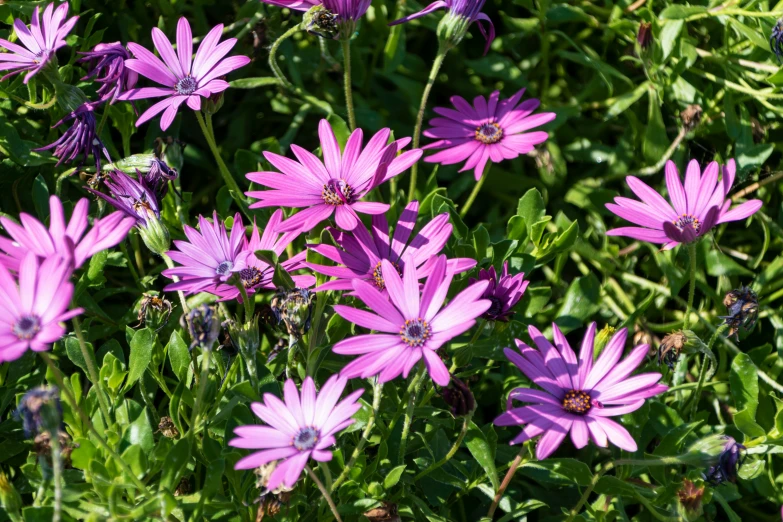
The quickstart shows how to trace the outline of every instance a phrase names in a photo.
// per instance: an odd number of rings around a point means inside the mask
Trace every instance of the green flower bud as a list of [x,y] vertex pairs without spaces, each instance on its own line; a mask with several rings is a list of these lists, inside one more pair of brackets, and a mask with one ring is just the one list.
[[303,26],[309,33],[323,38],[334,39],[341,33],[341,29],[338,25],[338,16],[320,4],[313,7],[304,14],[303,21]]
[[440,21],[437,28],[437,34],[440,45],[442,49],[450,49],[457,46],[462,40],[467,33],[471,22],[470,18],[449,10]]
[[271,302],[271,308],[277,319],[278,323],[283,322],[286,326],[288,334],[298,338],[305,334],[309,330],[312,313],[312,307],[314,295],[306,289],[297,289],[289,291],[283,290],[277,292]]
[[170,250],[170,236],[166,227],[159,218],[153,215],[147,218],[146,222],[146,226],[138,226],[137,228],[142,239],[147,247],[154,253],[161,255]]
[[136,154],[123,158],[114,163],[103,164],[102,171],[107,171],[119,170],[126,174],[136,174],[137,170],[143,173],[148,173],[157,159],[154,154]]
[[[206,99],[203,103],[203,112],[206,114],[213,115],[218,112],[223,105],[224,101],[224,93],[222,91],[218,93],[214,93]],[[219,79],[223,79],[226,77],[222,77]]]
[[607,324],[604,328],[597,333],[594,344],[594,358],[597,358],[610,340],[613,337],[617,330],[613,327]]
[[22,504],[22,500],[20,495],[15,488],[6,473],[0,472],[0,504],[9,514],[15,514],[18,518]]

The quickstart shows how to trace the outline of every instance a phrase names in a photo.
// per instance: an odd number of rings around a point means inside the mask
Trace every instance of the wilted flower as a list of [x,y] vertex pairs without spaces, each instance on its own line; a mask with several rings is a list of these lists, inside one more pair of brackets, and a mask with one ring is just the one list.
[[676,332],[673,332],[665,336],[659,346],[658,353],[658,364],[665,364],[672,369],[679,358],[680,353],[684,347],[688,339],[684,332],[680,331]]
[[[485,0],[437,0],[422,10],[401,19],[392,22],[388,25],[395,25],[419,18],[441,9],[446,9],[447,13],[441,21],[438,28],[438,33],[442,41],[453,47],[459,44],[466,34],[470,25],[475,22],[479,25],[480,31],[486,40],[485,55],[495,37],[495,30],[494,25],[489,17],[481,12],[484,6]],[[481,22],[486,22],[489,27],[485,28]]]
[[677,491],[679,506],[678,510],[686,521],[696,521],[703,513],[702,499],[706,488],[702,485],[698,486],[693,482],[684,478],[682,488]]
[[276,293],[271,302],[271,308],[276,318],[278,323],[283,322],[286,326],[288,334],[297,338],[300,337],[309,331],[312,314],[312,309],[314,294],[305,289],[297,288],[292,290],[282,290]]
[[163,416],[160,420],[158,426],[158,430],[164,437],[169,438],[178,438],[180,434],[178,429],[174,423],[172,418],[168,416]]
[[639,46],[643,51],[648,49],[651,45],[653,36],[652,33],[652,23],[642,22],[641,21],[637,35],[637,42]]
[[340,30],[338,24],[338,15],[319,4],[312,7],[305,15],[303,21],[304,26],[309,33],[325,38],[332,39],[336,38],[339,34]]
[[490,281],[482,297],[491,301],[492,305],[482,316],[486,320],[507,322],[513,313],[512,308],[520,301],[530,281],[524,281],[524,273],[520,273],[513,276],[509,275],[508,268],[509,264],[507,260],[503,266],[503,270],[499,279],[493,266],[488,270],[480,269],[478,280],[471,278],[469,283],[473,284],[477,281]]
[[780,64],[781,60],[781,55],[783,55],[783,19],[779,19],[775,25],[771,33],[770,40],[770,47],[775,54],[777,59]]
[[14,19],[14,28],[18,38],[24,47],[12,43],[4,39],[0,39],[0,46],[11,52],[5,53],[0,53],[0,71],[10,70],[11,72],[0,78],[0,82],[11,76],[29,70],[22,83],[27,84],[29,80],[44,68],[55,55],[56,51],[66,45],[65,38],[78,20],[78,15],[65,20],[70,5],[66,2],[55,9],[53,3],[49,4],[44,11],[42,25],[39,13],[39,6],[35,6],[29,28],[19,19]]
[[738,477],[739,470],[745,459],[743,452],[746,448],[730,436],[722,436],[724,442],[722,450],[718,456],[717,463],[710,466],[704,475],[704,479],[714,487],[727,481],[735,483]]
[[[63,467],[67,469],[71,467],[71,455],[73,451],[78,445],[74,445],[70,436],[71,435],[59,428],[58,435],[58,441],[60,449],[60,455],[63,462]],[[34,437],[33,444],[33,452],[40,457],[44,457],[50,460],[52,455],[51,438],[51,434],[47,431],[43,431]]]
[[727,316],[720,316],[729,327],[728,337],[735,336],[736,341],[739,341],[739,331],[741,327],[750,332],[754,327],[758,317],[758,299],[757,294],[749,287],[744,286],[730,292],[725,297],[723,303],[727,309]]
[[205,349],[211,349],[218,337],[220,333],[221,324],[215,309],[205,304],[191,309],[187,316],[182,316],[183,327],[186,327],[191,337],[192,341],[190,349],[199,346]]
[[464,416],[472,414],[476,406],[474,397],[466,383],[456,377],[452,377],[448,387],[442,389],[441,394],[444,401],[449,407],[451,412],[454,416]]
[[149,171],[145,173],[137,171],[138,177],[148,189],[154,193],[158,201],[162,201],[168,192],[168,183],[178,177],[177,170],[168,166],[165,161],[156,158],[151,164]]
[[110,162],[111,160],[107,149],[98,136],[94,111],[99,104],[86,102],[59,121],[52,127],[55,128],[66,122],[74,120],[72,124],[62,136],[52,143],[33,150],[40,151],[54,149],[53,156],[58,158],[57,167],[64,162],[72,162],[77,156],[82,155],[82,164],[91,153],[96,163],[96,171],[101,172],[101,154]]
[[55,387],[41,387],[30,389],[21,399],[16,413],[22,418],[24,431],[27,437],[32,437],[43,432],[58,432],[62,422],[62,408],[59,397],[59,389]]
[[78,62],[87,62],[90,68],[89,72],[81,81],[92,79],[101,84],[97,92],[102,102],[108,100],[113,103],[119,95],[133,88],[138,80],[138,73],[125,67],[125,60],[131,58],[130,52],[119,42],[111,43],[98,43],[91,52],[79,52],[84,56]]
[[382,506],[380,507],[374,508],[364,513],[364,516],[371,522],[400,522],[401,520],[398,513],[398,506],[395,504],[390,502],[382,501]]

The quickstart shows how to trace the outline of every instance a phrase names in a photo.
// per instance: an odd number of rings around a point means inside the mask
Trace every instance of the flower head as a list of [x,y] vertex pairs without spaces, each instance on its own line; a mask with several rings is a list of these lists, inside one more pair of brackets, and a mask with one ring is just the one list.
[[138,73],[125,67],[125,60],[131,58],[130,52],[119,42],[97,44],[92,51],[80,52],[84,57],[78,61],[87,62],[91,71],[82,79],[83,81],[92,79],[96,82],[101,84],[97,92],[101,101],[109,100],[112,104],[119,95],[133,88],[138,80]]
[[86,102],[56,123],[53,128],[59,127],[62,123],[74,121],[59,139],[49,145],[33,150],[42,151],[54,148],[53,155],[58,159],[57,166],[65,162],[72,162],[78,155],[82,154],[82,164],[91,153],[96,163],[96,170],[100,171],[100,158],[102,154],[109,161],[111,161],[108,151],[98,136],[96,128],[96,122],[94,111],[98,104]]
[[6,256],[0,256],[0,264],[15,272],[27,253],[31,251],[41,258],[47,258],[54,255],[66,257],[73,256],[74,268],[80,268],[84,262],[95,254],[119,244],[134,225],[135,220],[120,213],[115,212],[104,218],[94,220],[92,228],[84,235],[88,227],[88,215],[89,201],[83,198],[76,203],[70,221],[66,224],[62,204],[57,196],[51,196],[49,200],[50,208],[50,225],[48,229],[34,217],[25,213],[20,214],[21,225],[5,217],[0,217],[0,222],[11,239],[0,236],[0,251],[5,252]]
[[57,255],[49,257],[41,262],[33,252],[28,252],[21,262],[18,271],[18,282],[6,267],[0,265],[0,363],[14,361],[20,357],[29,349],[38,352],[47,350],[50,344],[60,339],[66,333],[61,323],[81,313],[83,309],[68,310],[73,292],[73,285],[69,281],[73,271],[73,267],[70,260]]
[[271,302],[271,309],[278,324],[282,322],[285,324],[287,333],[292,336],[299,338],[309,330],[312,316],[312,308],[314,295],[306,289],[296,288],[292,290],[282,290],[276,293]]
[[[520,273],[513,276],[508,275],[508,260],[504,263],[502,275],[498,278],[494,266],[488,270],[480,269],[478,281],[490,281],[482,297],[491,301],[492,305],[482,317],[488,320],[507,322],[513,313],[512,309],[519,301],[524,294],[529,282],[524,280],[524,273]],[[476,279],[471,278],[471,284],[476,283]]]
[[473,106],[460,96],[454,96],[450,99],[456,110],[447,108],[436,107],[433,111],[444,117],[431,119],[430,123],[433,127],[427,130],[422,134],[437,141],[428,145],[422,149],[446,149],[425,158],[425,162],[449,165],[467,160],[460,172],[473,169],[476,181],[480,179],[488,160],[496,163],[528,153],[548,138],[548,133],[542,131],[524,132],[549,122],[555,118],[555,113],[544,113],[532,114],[540,104],[539,99],[530,99],[520,103],[521,97],[526,89],[522,89],[509,99],[499,101],[499,92],[495,91],[488,99],[481,96],[475,97]]
[[[625,428],[608,418],[633,412],[644,404],[644,400],[668,389],[665,385],[656,384],[662,377],[660,373],[645,373],[630,377],[631,373],[643,362],[650,348],[646,345],[639,345],[621,362],[628,329],[623,328],[614,335],[597,360],[593,362],[596,325],[592,322],[583,340],[578,360],[558,326],[553,324],[554,346],[533,325],[527,329],[538,350],[517,339],[516,344],[522,354],[508,348],[504,350],[507,357],[532,381],[543,389],[518,388],[510,392],[507,411],[494,420],[497,426],[527,425],[511,443],[518,444],[539,435],[543,435],[537,444],[536,455],[539,460],[545,459],[555,451],[569,432],[576,448],[584,448],[590,437],[599,446],[606,447],[609,442],[627,451],[637,451],[637,444]],[[513,400],[531,403],[527,406],[512,408]]]
[[449,407],[453,416],[464,416],[472,413],[475,409],[476,405],[474,396],[468,387],[465,382],[453,376],[448,386],[441,390],[441,394],[444,401]]
[[743,464],[746,456],[743,452],[746,448],[730,436],[723,436],[723,448],[718,457],[717,462],[710,466],[704,476],[706,481],[714,486],[721,484],[727,481],[735,483],[737,479],[739,470]]
[[[342,266],[327,266],[311,263],[305,265],[317,272],[337,278],[320,286],[315,290],[353,290],[353,279],[361,279],[374,284],[380,290],[386,294],[384,281],[381,271],[381,263],[385,258],[402,274],[406,260],[414,263],[418,277],[423,278],[429,275],[439,254],[452,234],[452,228],[448,213],[440,214],[427,224],[410,240],[417,221],[419,205],[416,200],[407,205],[398,220],[394,232],[390,235],[388,222],[384,214],[374,215],[372,219],[372,230],[368,231],[360,222],[352,232],[342,232],[332,228],[327,228],[340,249],[327,244],[307,245],[311,249]],[[476,261],[468,258],[456,258],[448,261],[449,270],[456,274],[469,270],[476,265]]]
[[313,7],[323,3],[319,0],[262,0],[264,3],[284,8],[301,11],[307,11]]
[[44,11],[42,24],[39,14],[39,7],[35,6],[29,29],[20,19],[14,19],[14,28],[18,38],[24,47],[10,42],[4,39],[0,39],[0,46],[11,52],[5,53],[0,53],[0,71],[12,71],[0,79],[4,80],[11,76],[28,70],[24,80],[25,84],[42,69],[46,66],[58,50],[66,45],[65,38],[78,20],[78,15],[65,20],[69,7],[66,1],[55,9],[53,3],[48,5]]
[[620,197],[615,198],[615,203],[609,203],[605,206],[616,215],[638,226],[613,229],[606,233],[611,236],[623,236],[653,243],[664,243],[663,249],[668,250],[682,243],[690,243],[703,236],[718,224],[745,219],[758,211],[762,205],[761,200],[750,200],[730,209],[733,200],[726,199],[735,179],[736,166],[732,158],[723,169],[722,180],[718,179],[720,169],[717,162],[709,163],[702,176],[697,160],[693,160],[688,164],[684,187],[674,161],[668,161],[665,169],[667,186],[671,204],[652,188],[634,176],[628,176],[626,180],[630,188],[641,201]]
[[758,318],[759,309],[758,306],[758,295],[749,287],[743,286],[738,289],[733,290],[726,295],[723,302],[727,309],[727,316],[720,316],[729,327],[728,337],[734,335],[736,340],[739,341],[739,333],[740,327],[750,332],[754,327]]
[[300,393],[292,379],[288,379],[284,386],[284,402],[267,392],[264,396],[264,403],[253,403],[250,409],[269,426],[239,426],[234,431],[237,437],[229,442],[230,446],[249,449],[260,449],[237,462],[235,469],[253,469],[277,460],[277,465],[266,483],[266,488],[272,492],[282,484],[288,488],[293,487],[310,458],[323,462],[333,459],[329,447],[335,444],[335,435],[354,423],[352,417],[362,406],[357,400],[364,390],[355,391],[339,402],[338,401],[347,383],[347,378],[334,375],[323,385],[320,393],[316,393],[315,385],[311,377],[305,378]]
[[221,325],[218,315],[214,307],[204,304],[191,309],[187,316],[183,315],[182,320],[183,326],[187,327],[191,337],[192,341],[190,349],[199,346],[208,350],[212,348],[220,333]]
[[118,96],[118,100],[134,100],[148,98],[166,97],[146,110],[137,121],[136,126],[140,125],[162,112],[161,129],[165,131],[172,123],[179,107],[185,102],[194,112],[201,109],[201,97],[206,98],[215,93],[221,92],[228,88],[230,84],[220,77],[249,63],[250,59],[245,56],[235,56],[224,58],[236,43],[236,39],[232,38],[218,44],[223,28],[222,23],[215,27],[204,37],[194,57],[192,50],[192,33],[188,21],[183,17],[178,21],[176,38],[177,46],[176,53],[164,33],[158,28],[151,29],[153,42],[163,61],[143,47],[132,42],[127,46],[135,58],[126,60],[125,67],[163,86],[132,89]]
[[251,191],[245,194],[261,201],[252,204],[249,208],[276,207],[304,207],[304,209],[278,225],[277,230],[307,232],[334,213],[337,225],[346,230],[354,230],[360,222],[356,212],[375,215],[384,213],[389,208],[388,204],[360,201],[373,188],[405,171],[421,157],[422,151],[417,149],[397,154],[411,139],[405,138],[386,145],[391,134],[390,129],[384,129],[375,134],[362,152],[363,131],[359,128],[350,135],[343,154],[328,120],[323,119],[319,126],[319,135],[324,158],[323,163],[312,153],[296,145],[290,146],[299,162],[268,152],[263,153],[267,160],[281,172],[258,172],[246,174],[249,180],[275,190]]
[[22,418],[24,432],[28,438],[47,431],[58,432],[62,421],[62,408],[59,395],[59,389],[55,387],[49,387],[39,386],[28,391],[21,399],[16,413]]
[[168,182],[172,181],[178,177],[178,173],[176,169],[169,167],[165,161],[155,158],[152,162],[149,171],[140,173],[139,178],[144,180],[144,185],[156,195],[159,202],[168,194]]
[[108,195],[90,188],[88,190],[108,202],[118,210],[135,219],[138,227],[146,227],[151,220],[156,220],[160,218],[160,206],[157,196],[147,183],[147,179],[139,172],[137,172],[138,180],[131,177],[120,171],[115,170],[107,173],[107,179],[103,182],[110,191]]
[[334,305],[335,311],[345,319],[358,325],[382,333],[355,336],[337,343],[333,349],[335,353],[346,355],[364,354],[344,367],[340,374],[349,378],[379,376],[379,382],[387,382],[401,375],[407,377],[410,371],[422,358],[433,381],[442,387],[448,385],[451,375],[436,351],[449,340],[462,334],[475,325],[475,319],[492,306],[490,301],[480,298],[489,283],[480,281],[459,293],[445,308],[441,309],[454,274],[448,270],[445,256],[439,256],[421,292],[414,262],[406,262],[402,279],[389,260],[382,260],[381,269],[388,294],[388,299],[371,283],[358,279],[353,282],[354,294],[371,309],[373,313],[341,305]]

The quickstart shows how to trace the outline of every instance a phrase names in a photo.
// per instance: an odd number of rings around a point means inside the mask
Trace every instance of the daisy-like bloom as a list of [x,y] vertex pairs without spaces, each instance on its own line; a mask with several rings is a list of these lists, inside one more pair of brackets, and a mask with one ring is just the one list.
[[230,85],[221,77],[251,62],[249,57],[243,56],[235,56],[224,58],[236,43],[235,37],[218,44],[223,28],[222,24],[217,25],[204,37],[194,57],[192,50],[192,33],[188,21],[183,17],[178,21],[176,38],[177,48],[176,54],[168,39],[160,29],[156,28],[151,29],[153,42],[163,61],[142,46],[132,42],[127,46],[136,59],[125,60],[125,67],[163,86],[159,87],[136,88],[117,96],[118,100],[135,100],[149,98],[165,97],[165,99],[154,104],[142,114],[136,122],[137,127],[162,112],[161,129],[165,131],[172,123],[180,106],[185,102],[194,112],[201,109],[201,98],[208,98],[213,94],[226,90]]
[[73,256],[72,260],[75,268],[81,267],[84,262],[95,254],[119,244],[126,236],[135,223],[135,219],[126,216],[122,213],[115,212],[104,218],[94,220],[92,227],[87,233],[89,203],[87,199],[81,199],[76,203],[70,221],[66,224],[63,207],[58,197],[53,195],[49,199],[50,211],[50,225],[48,229],[34,217],[25,213],[20,214],[21,225],[5,217],[0,217],[0,222],[11,239],[0,236],[0,248],[6,255],[0,257],[0,263],[10,269],[16,271],[27,253],[31,251],[40,258],[48,258],[55,255],[66,257]]
[[467,160],[460,172],[473,169],[476,181],[480,179],[488,160],[497,163],[526,154],[548,138],[548,133],[543,131],[525,132],[547,123],[555,118],[555,113],[532,113],[540,106],[540,100],[532,98],[520,103],[524,88],[508,99],[499,101],[499,91],[493,92],[488,99],[481,96],[476,97],[472,106],[461,96],[452,96],[451,101],[455,109],[436,107],[433,111],[444,117],[430,120],[431,128],[423,132],[426,137],[439,140],[422,148],[425,149],[446,149],[425,158],[425,162],[449,165]]
[[78,62],[86,62],[90,67],[90,72],[81,81],[92,79],[101,85],[97,92],[101,101],[109,100],[112,104],[119,95],[133,88],[138,80],[138,73],[125,67],[125,60],[130,59],[131,55],[125,47],[119,42],[109,43],[98,43],[92,51],[78,53],[85,56]]
[[[486,0],[437,0],[422,10],[390,23],[392,26],[410,21],[427,15],[441,9],[447,9],[446,19],[442,23],[453,26],[452,31],[446,30],[446,35],[453,45],[458,45],[472,23],[478,23],[480,30],[486,40],[485,55],[495,37],[495,30],[494,25],[489,17],[481,12]],[[483,27],[482,21],[488,23],[488,28]]]
[[383,129],[372,137],[362,152],[363,131],[358,128],[350,135],[343,154],[328,120],[322,119],[319,125],[319,135],[324,158],[323,163],[312,153],[296,145],[290,145],[299,162],[265,151],[264,157],[281,172],[256,172],[245,175],[249,180],[275,190],[250,191],[245,194],[261,201],[252,204],[249,208],[276,207],[306,207],[302,210],[276,227],[280,231],[309,231],[334,213],[337,225],[344,230],[354,230],[360,222],[356,212],[376,215],[384,213],[389,208],[388,204],[360,201],[370,190],[406,170],[421,157],[422,151],[417,149],[396,154],[410,142],[410,138],[404,138],[387,145],[391,133],[389,129]]
[[671,204],[656,191],[636,177],[630,175],[625,179],[629,187],[641,201],[620,197],[614,199],[615,203],[609,203],[605,206],[616,215],[638,226],[613,229],[606,233],[611,236],[624,236],[643,241],[662,244],[664,250],[669,250],[682,243],[691,243],[703,236],[718,224],[745,219],[754,214],[762,207],[762,201],[757,199],[751,200],[731,208],[732,200],[727,197],[735,180],[736,164],[731,158],[722,170],[722,178],[718,180],[720,168],[717,162],[711,162],[702,175],[697,160],[691,160],[687,167],[684,187],[681,181],[677,168],[673,161],[668,161],[665,168],[666,183]]
[[[326,266],[307,262],[307,266],[316,272],[337,278],[318,287],[316,291],[331,290],[353,290],[353,279],[361,279],[374,284],[381,291],[386,293],[384,281],[381,271],[381,261],[386,258],[401,274],[405,265],[403,258],[413,262],[419,278],[427,277],[432,271],[436,258],[452,234],[453,227],[449,221],[449,213],[444,213],[437,216],[420,230],[418,234],[409,242],[418,216],[419,205],[417,201],[409,203],[398,219],[393,235],[389,235],[389,224],[384,214],[372,216],[372,231],[368,232],[361,222],[350,234],[331,228],[327,229],[341,249],[326,244],[308,245],[308,247],[342,266]],[[472,269],[477,262],[467,257],[448,260],[448,269],[455,274]]]
[[49,257],[42,261],[32,252],[28,252],[22,260],[18,269],[18,283],[8,269],[0,264],[0,327],[0,363],[13,361],[19,358],[29,349],[38,352],[47,350],[50,344],[60,339],[65,333],[65,328],[59,324],[83,312],[81,308],[68,311],[74,288],[69,281],[73,270],[70,260],[57,255]]
[[358,390],[339,401],[348,380],[344,377],[332,375],[317,394],[312,378],[308,376],[302,384],[301,396],[292,378],[284,384],[284,402],[268,392],[264,396],[264,403],[252,403],[251,410],[269,426],[250,425],[237,427],[234,431],[237,437],[229,442],[230,446],[247,449],[261,449],[236,462],[235,469],[240,470],[257,468],[276,461],[276,466],[265,487],[271,492],[282,484],[288,488],[293,488],[310,458],[320,462],[330,461],[333,453],[328,449],[336,443],[335,435],[354,423],[352,416],[362,407],[358,400],[364,390]]
[[72,125],[68,128],[60,138],[48,145],[34,150],[39,151],[54,149],[53,156],[58,158],[57,167],[64,162],[72,162],[77,156],[82,155],[82,164],[91,153],[96,162],[96,169],[99,173],[101,168],[100,158],[102,154],[110,163],[111,161],[108,151],[98,136],[94,111],[100,103],[96,104],[85,102],[75,110],[56,123],[53,128],[57,127],[66,122],[73,121]]
[[[657,395],[669,388],[658,383],[662,375],[658,373],[645,373],[630,377],[631,373],[643,362],[649,350],[649,345],[637,345],[626,358],[621,361],[627,336],[627,329],[621,329],[611,338],[597,360],[593,362],[596,324],[592,323],[583,339],[578,359],[557,325],[553,324],[554,346],[532,325],[527,331],[539,349],[532,348],[519,340],[515,340],[521,354],[508,348],[504,350],[507,357],[534,383],[543,389],[518,388],[509,393],[507,411],[494,420],[496,426],[526,425],[523,430],[510,444],[518,444],[542,434],[537,446],[536,457],[540,460],[545,459],[557,449],[569,432],[576,448],[585,447],[590,437],[598,446],[607,447],[608,442],[627,451],[637,451],[637,444],[625,428],[609,418],[629,413],[639,409],[647,398]],[[512,407],[514,400],[531,403],[527,406]]]
[[94,189],[87,187],[88,191],[103,199],[120,211],[134,219],[138,227],[146,227],[150,220],[160,218],[159,202],[152,188],[148,186],[142,174],[137,171],[138,180],[134,179],[121,171],[114,170],[107,173],[104,182],[111,194],[105,194]]
[[319,0],[263,0],[261,1],[267,4],[277,6],[283,8],[287,8],[300,11],[307,11],[313,7],[323,3]]
[[67,1],[55,9],[53,3],[48,5],[44,11],[43,20],[39,19],[39,6],[35,6],[29,29],[20,19],[14,19],[14,28],[18,38],[24,47],[10,42],[4,39],[0,39],[0,46],[11,52],[5,53],[0,53],[0,71],[12,71],[1,78],[0,82],[13,75],[23,72],[28,71],[24,79],[25,84],[42,69],[46,66],[58,50],[66,45],[65,38],[78,20],[78,15],[65,20],[69,7]]
[[349,378],[379,376],[379,382],[387,382],[401,375],[407,377],[410,371],[422,357],[432,380],[440,386],[449,385],[450,373],[436,352],[443,344],[467,331],[476,323],[475,319],[489,309],[491,302],[481,298],[489,282],[479,282],[466,288],[441,310],[453,277],[447,269],[446,256],[439,256],[421,292],[414,262],[406,262],[402,279],[390,261],[383,259],[381,269],[388,294],[388,298],[381,293],[374,284],[358,279],[353,282],[354,293],[371,309],[373,313],[341,305],[334,305],[335,311],[346,320],[381,333],[355,336],[337,343],[333,349],[336,353],[346,355],[364,354],[344,367],[340,374]]
[[487,320],[507,322],[513,313],[512,309],[519,301],[524,294],[529,282],[524,280],[524,272],[510,276],[508,270],[509,262],[505,261],[501,275],[498,279],[494,266],[488,270],[480,269],[478,280],[471,278],[469,283],[474,284],[478,281],[490,281],[482,297],[491,301],[492,305],[482,317]]

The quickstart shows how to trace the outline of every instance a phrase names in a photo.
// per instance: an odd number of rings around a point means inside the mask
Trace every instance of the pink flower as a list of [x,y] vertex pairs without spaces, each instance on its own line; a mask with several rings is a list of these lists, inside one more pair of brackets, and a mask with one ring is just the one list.
[[284,8],[301,11],[307,11],[313,7],[322,3],[320,0],[262,0],[264,3]]
[[117,211],[104,218],[94,220],[92,228],[85,235],[88,225],[88,211],[89,203],[87,199],[82,199],[75,205],[70,221],[66,224],[62,204],[57,196],[51,196],[49,201],[50,207],[50,225],[48,229],[34,217],[25,213],[20,214],[21,225],[5,217],[0,217],[0,223],[12,239],[0,237],[0,248],[6,255],[0,255],[0,263],[15,272],[27,253],[31,251],[41,258],[47,258],[56,255],[67,257],[73,255],[74,268],[79,268],[88,259],[97,253],[117,245],[125,238],[136,220]]
[[[500,426],[526,425],[523,430],[510,444],[517,444],[543,434],[536,447],[536,457],[540,460],[547,458],[557,449],[569,432],[576,448],[584,447],[590,437],[598,446],[607,447],[609,442],[627,451],[637,451],[637,444],[625,428],[608,417],[623,415],[639,409],[646,399],[666,391],[668,387],[657,383],[663,375],[659,373],[645,373],[630,377],[631,373],[643,362],[649,350],[649,345],[639,345],[621,362],[628,330],[623,328],[612,337],[597,360],[593,363],[596,323],[592,323],[583,339],[578,359],[557,325],[553,324],[554,346],[532,325],[527,330],[539,350],[534,349],[518,339],[516,343],[521,354],[508,348],[504,350],[507,357],[532,381],[543,389],[518,388],[509,393],[507,411],[494,420],[494,424]],[[512,408],[512,400],[530,403],[531,405]]]
[[499,91],[493,92],[488,99],[481,96],[475,97],[473,106],[460,96],[454,96],[450,99],[457,110],[437,107],[433,110],[444,118],[433,118],[429,123],[434,127],[422,133],[427,137],[439,140],[422,148],[426,149],[445,149],[424,159],[427,162],[448,165],[457,163],[467,160],[460,172],[473,169],[476,181],[480,179],[488,160],[497,163],[526,154],[533,150],[534,146],[543,142],[548,138],[548,133],[541,131],[525,132],[555,119],[555,113],[544,113],[532,114],[540,104],[539,99],[530,99],[520,103],[521,97],[526,89],[522,89],[509,99],[499,101]]
[[[319,273],[337,278],[320,286],[315,290],[353,290],[353,279],[361,279],[373,284],[386,295],[384,280],[381,273],[381,261],[387,259],[401,274],[404,267],[404,258],[415,263],[417,277],[424,278],[430,274],[437,259],[435,256],[441,251],[452,234],[453,227],[449,222],[449,214],[445,213],[438,215],[428,223],[409,241],[416,224],[419,206],[417,200],[409,203],[398,219],[394,233],[390,238],[388,223],[384,214],[372,216],[372,231],[368,232],[364,225],[360,224],[350,233],[328,228],[334,240],[343,250],[327,244],[307,245],[311,249],[342,266],[334,267],[311,263],[305,265]],[[475,260],[468,258],[457,258],[448,261],[449,270],[456,274],[472,269],[476,264]]]
[[135,124],[139,126],[163,111],[160,128],[165,131],[171,124],[181,104],[186,103],[193,111],[201,110],[201,99],[226,90],[230,85],[220,77],[249,63],[250,59],[245,56],[235,56],[223,59],[236,43],[236,39],[232,38],[218,44],[223,28],[222,24],[215,27],[204,37],[194,57],[192,51],[192,33],[188,22],[184,17],[179,19],[177,27],[177,53],[163,32],[157,28],[152,29],[153,42],[163,61],[142,46],[132,42],[127,46],[136,59],[125,60],[125,67],[164,86],[132,89],[118,96],[118,100],[134,100],[148,98],[167,97],[153,105],[142,114]]
[[730,209],[732,202],[727,197],[735,179],[736,163],[731,158],[723,169],[722,179],[718,181],[719,169],[718,162],[711,162],[701,176],[698,161],[693,160],[688,164],[684,188],[674,161],[668,161],[665,170],[667,187],[672,205],[652,188],[634,176],[627,176],[626,181],[633,192],[641,201],[616,196],[614,204],[609,203],[605,206],[615,214],[639,226],[613,229],[606,233],[611,236],[624,236],[639,240],[664,244],[663,249],[668,250],[682,243],[690,243],[701,237],[718,224],[744,219],[756,213],[762,206],[761,200],[750,200]]
[[[491,301],[492,305],[482,317],[488,320],[508,322],[509,317],[514,314],[511,310],[519,301],[524,294],[529,282],[524,280],[524,273],[520,273],[513,276],[509,276],[508,269],[509,264],[507,260],[504,264],[501,276],[498,278],[494,266],[488,270],[480,269],[478,281],[488,281],[489,283],[482,297]],[[471,278],[469,282],[473,284],[478,280]]]
[[356,278],[353,283],[354,292],[373,312],[369,312],[342,305],[334,305],[335,311],[345,319],[365,328],[382,333],[355,336],[337,343],[333,349],[335,353],[346,355],[364,354],[347,365],[341,372],[346,378],[379,376],[379,382],[387,382],[401,375],[407,377],[410,371],[422,357],[432,380],[440,386],[449,385],[450,373],[436,352],[443,344],[473,327],[476,318],[490,308],[491,302],[480,298],[487,286],[488,282],[479,282],[466,288],[441,310],[453,277],[448,270],[445,256],[439,256],[421,292],[414,262],[406,262],[402,279],[389,260],[383,260],[381,268],[389,298],[383,295],[374,285]]
[[333,453],[328,449],[336,443],[335,435],[355,422],[351,417],[362,407],[358,400],[364,390],[357,390],[338,403],[340,397],[347,383],[347,378],[332,375],[317,395],[313,379],[308,376],[303,382],[301,396],[292,378],[287,380],[284,387],[284,402],[272,394],[265,393],[263,404],[257,402],[250,405],[253,412],[270,426],[258,426],[250,425],[237,427],[234,431],[237,437],[229,442],[230,446],[249,449],[262,449],[238,461],[235,466],[237,470],[254,469],[274,461],[278,462],[266,485],[267,490],[275,490],[282,484],[289,489],[294,486],[311,457],[320,462],[330,461]]
[[356,212],[375,215],[384,213],[389,208],[388,204],[360,201],[370,190],[406,170],[421,157],[422,151],[417,149],[405,152],[397,156],[398,152],[410,142],[409,138],[400,139],[387,146],[390,129],[383,129],[375,134],[362,152],[363,131],[357,128],[351,135],[342,154],[339,145],[328,121],[324,119],[320,122],[319,133],[324,159],[323,163],[313,154],[296,145],[290,146],[299,162],[265,151],[264,157],[281,172],[258,172],[246,174],[249,180],[275,190],[250,191],[245,194],[261,200],[249,208],[278,207],[305,208],[276,227],[280,231],[309,231],[334,213],[338,227],[352,231],[360,222]]
[[67,2],[54,9],[54,3],[48,5],[44,12],[42,25],[39,15],[39,7],[35,6],[29,30],[21,20],[15,18],[14,27],[18,38],[24,47],[10,42],[4,39],[0,39],[0,47],[7,49],[10,53],[0,53],[0,71],[8,70],[13,71],[0,78],[0,82],[11,76],[29,70],[22,83],[27,84],[30,79],[43,69],[58,50],[66,45],[65,38],[78,20],[78,16],[73,17],[64,22],[69,6]]
[[65,333],[65,329],[60,323],[83,312],[81,308],[68,311],[74,288],[73,284],[69,282],[73,269],[71,262],[58,255],[51,256],[41,262],[34,252],[28,252],[23,258],[18,269],[18,283],[6,267],[0,265],[0,363],[13,361],[19,358],[29,349],[38,352],[47,350],[50,344],[60,339]]

